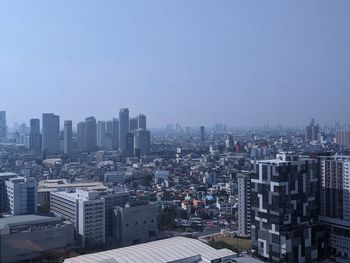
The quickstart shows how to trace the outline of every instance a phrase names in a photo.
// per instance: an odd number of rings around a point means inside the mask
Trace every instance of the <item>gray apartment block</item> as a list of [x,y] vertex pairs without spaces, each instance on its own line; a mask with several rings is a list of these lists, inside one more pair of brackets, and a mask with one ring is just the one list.
[[251,212],[250,201],[250,187],[251,173],[249,172],[242,172],[237,174],[238,194],[238,232],[240,236],[250,236],[251,215],[250,210]]
[[115,207],[115,235],[118,245],[123,246],[133,245],[135,244],[147,242],[155,239],[157,235],[157,222],[156,209],[155,205],[141,205],[121,207]]
[[324,236],[323,227],[318,224],[318,171],[317,160],[293,155],[292,153],[277,154],[276,159],[259,161],[254,164],[254,172],[251,179],[251,228],[252,248],[257,255],[270,261],[283,262],[311,262],[319,257],[319,254],[323,252],[324,242]]

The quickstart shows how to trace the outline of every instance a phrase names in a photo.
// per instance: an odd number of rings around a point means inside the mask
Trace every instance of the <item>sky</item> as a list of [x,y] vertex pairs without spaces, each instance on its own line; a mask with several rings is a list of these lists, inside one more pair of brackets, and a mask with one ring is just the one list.
[[93,115],[99,120],[108,120],[117,116],[120,108],[129,107],[131,117],[143,112],[147,115],[149,127],[162,127],[169,123],[178,123],[191,126],[225,123],[231,126],[258,126],[266,124],[292,126],[306,125],[313,116],[321,124],[350,123],[350,1],[296,0],[281,1],[277,0],[256,1],[244,0],[142,0],[62,0],[58,1],[36,0],[0,0],[0,110],[6,110],[9,126],[15,121],[28,123],[30,118],[41,118],[42,112],[53,112],[61,116],[61,121],[70,119],[76,122]]

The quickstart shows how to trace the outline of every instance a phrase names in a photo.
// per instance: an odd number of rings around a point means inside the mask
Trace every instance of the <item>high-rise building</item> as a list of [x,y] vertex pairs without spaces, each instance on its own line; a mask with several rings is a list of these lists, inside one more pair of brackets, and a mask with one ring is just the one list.
[[7,203],[7,211],[14,215],[33,214],[37,213],[37,184],[34,178],[27,178],[18,176],[10,178],[5,181],[6,191],[6,196],[4,197]]
[[333,254],[342,256],[346,258],[350,258],[350,156],[339,156],[330,156],[320,157],[320,217],[320,222],[324,223],[328,226],[330,235],[328,246]]
[[318,213],[319,209],[318,202],[318,167],[317,160],[304,157],[297,156],[291,153],[277,154],[276,159],[257,161],[254,166],[254,172],[251,179],[251,230],[252,248],[258,256],[274,262],[310,262],[319,258],[324,251],[325,239],[324,234],[324,227],[318,224]]
[[104,121],[98,121],[97,126],[97,146],[101,148],[104,147],[105,142],[106,128],[106,122]]
[[6,181],[12,178],[18,177],[18,176],[16,173],[8,172],[5,173],[0,173],[0,213],[4,213],[9,212],[9,205],[7,196]]
[[136,156],[140,156],[149,155],[150,153],[150,131],[142,129],[138,129],[134,131],[134,155]]
[[64,123],[64,153],[71,153],[72,149],[72,139],[73,135],[72,126],[72,121],[70,120],[66,120]]
[[347,147],[350,147],[350,130],[337,130],[336,133],[336,143],[339,145]]
[[6,111],[0,111],[0,142],[5,142],[6,140],[7,131],[6,120]]
[[31,119],[30,121],[30,125],[29,144],[29,149],[36,152],[41,152],[42,148],[42,137],[40,133],[40,120],[38,119]]
[[310,125],[306,126],[305,133],[305,141],[307,142],[311,141],[318,140],[319,129],[319,125],[317,124],[315,124],[315,120],[316,119],[312,118]]
[[130,131],[134,131],[134,130],[138,129],[138,118],[136,117],[132,118],[130,120]]
[[139,129],[143,129],[145,130],[147,129],[146,120],[146,115],[142,114],[139,114],[137,118],[138,118],[138,127]]
[[129,132],[126,137],[126,148],[125,153],[128,155],[133,155],[134,151],[134,133],[130,132]]
[[59,151],[60,129],[60,125],[59,116],[52,113],[43,113],[42,118],[42,124],[43,126],[42,131],[43,131],[42,136],[42,150],[51,153],[55,153]]
[[86,140],[87,150],[90,151],[95,151],[97,147],[97,128],[96,121],[95,117],[89,117],[85,119],[86,127]]
[[85,151],[87,150],[86,127],[86,123],[84,122],[79,122],[77,125],[77,147],[79,151]]
[[63,191],[59,192],[51,192],[50,197],[50,211],[55,215],[64,217],[67,220],[74,224],[77,239],[80,241],[82,246],[87,246],[105,242],[105,200],[100,198],[98,191],[87,191],[78,189],[74,192],[67,192]]
[[241,236],[250,236],[250,209],[251,211],[250,204],[250,187],[251,173],[249,172],[241,172],[237,174],[238,194],[238,234]]
[[204,143],[205,139],[205,127],[204,126],[200,126],[200,138],[202,145]]
[[129,110],[126,108],[122,108],[119,113],[119,148],[120,152],[124,153],[126,151],[127,135],[128,134],[130,129],[129,128],[130,123],[129,120]]
[[113,148],[114,150],[118,150],[119,146],[119,120],[117,118],[113,118],[112,123],[112,142]]

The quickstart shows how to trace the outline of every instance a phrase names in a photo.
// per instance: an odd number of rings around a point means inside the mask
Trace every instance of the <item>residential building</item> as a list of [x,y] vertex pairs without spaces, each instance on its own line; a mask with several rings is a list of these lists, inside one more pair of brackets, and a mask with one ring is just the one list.
[[336,143],[339,145],[347,147],[350,147],[350,130],[337,130],[336,133]]
[[134,155],[140,157],[138,156],[143,156],[151,154],[150,153],[150,131],[141,129],[138,129],[134,131]]
[[319,258],[324,251],[324,227],[318,224],[318,215],[319,211],[318,198],[318,167],[317,160],[296,155],[292,153],[277,154],[276,159],[258,161],[254,163],[254,171],[251,178],[251,230],[252,248],[257,255],[268,260],[278,262],[311,262]]
[[70,120],[66,120],[64,123],[64,153],[66,153],[67,154],[72,152],[72,139],[73,135],[72,126],[72,121]]
[[38,119],[31,119],[30,121],[30,125],[29,144],[29,149],[36,152],[41,152],[42,150],[42,137],[40,131],[40,120]]
[[0,143],[2,142],[6,142],[7,135],[7,131],[6,116],[6,111],[0,111]]
[[251,202],[250,197],[250,187],[251,173],[249,172],[241,172],[237,174],[238,194],[238,234],[241,236],[250,236],[251,213],[250,210],[251,210],[250,203]]
[[127,136],[130,130],[129,115],[129,110],[126,108],[122,108],[119,113],[119,148],[120,152],[125,153],[127,149],[126,144],[127,146]]
[[97,128],[96,121],[95,117],[89,117],[85,119],[86,135],[86,146],[88,151],[95,151],[97,148]]
[[139,114],[137,118],[138,120],[138,129],[142,129],[146,130],[147,128],[146,119],[146,115],[142,114]]
[[320,162],[320,221],[328,226],[328,228],[330,235],[328,245],[332,253],[332,254],[341,256],[346,258],[350,258],[350,156],[344,156],[337,155],[333,156],[325,156],[319,158]]

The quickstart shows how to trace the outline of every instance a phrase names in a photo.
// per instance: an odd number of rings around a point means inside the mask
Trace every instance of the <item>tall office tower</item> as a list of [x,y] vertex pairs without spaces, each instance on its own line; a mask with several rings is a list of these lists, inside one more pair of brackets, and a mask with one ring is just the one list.
[[250,209],[251,211],[250,202],[250,187],[251,173],[249,172],[241,172],[237,174],[238,194],[238,234],[241,236],[250,236],[250,224],[251,226],[250,217]]
[[97,146],[100,147],[104,147],[106,131],[106,122],[104,121],[98,121],[97,126]]
[[9,179],[5,181],[6,189],[6,199],[8,203],[8,209],[10,213],[14,215],[31,214],[35,214],[37,211],[37,184],[34,178],[26,178],[18,176]]
[[226,151],[231,152],[234,150],[235,146],[234,140],[232,135],[228,135],[228,136],[225,142],[225,147]]
[[77,189],[76,192],[68,192],[64,191],[58,192],[51,192],[50,197],[50,210],[53,214],[60,216],[74,224],[76,235],[83,246],[95,245],[96,244],[105,243],[105,200],[101,198],[98,191],[88,191]]
[[134,130],[138,129],[138,119],[136,116],[135,118],[131,118],[130,121],[130,131],[134,131]]
[[317,124],[315,124],[315,120],[316,119],[312,118],[310,125],[306,126],[305,133],[305,141],[310,142],[308,141],[318,140],[319,129],[319,125]]
[[137,118],[138,118],[138,127],[139,129],[143,129],[145,130],[147,129],[146,120],[146,115],[142,114],[139,114]]
[[202,145],[204,143],[205,139],[205,127],[204,126],[200,126],[200,138]]
[[130,133],[127,133],[126,138],[126,148],[125,153],[128,155],[133,155],[134,151],[134,134],[132,132],[128,132]]
[[36,152],[41,152],[42,148],[42,137],[40,133],[40,120],[38,119],[31,119],[30,121],[30,125],[29,144],[29,149]]
[[134,155],[140,157],[140,156],[149,155],[150,153],[150,131],[142,129],[138,129],[134,131]]
[[79,122],[77,125],[77,147],[79,151],[85,151],[87,150],[86,127],[86,123],[84,122]]
[[[112,135],[113,131],[113,121],[107,121],[106,124],[106,133],[111,133]],[[118,133],[119,131],[119,126],[118,128]]]
[[6,140],[7,131],[6,124],[6,111],[0,111],[0,142],[5,142]]
[[350,130],[337,130],[336,133],[336,143],[339,145],[347,147],[350,147]]
[[64,153],[71,153],[72,151],[72,139],[73,135],[72,126],[72,122],[71,120],[68,120],[64,121]]
[[118,150],[119,146],[119,128],[120,130],[119,125],[119,120],[117,118],[113,118],[112,123],[112,140],[113,148],[114,150]]
[[128,135],[130,129],[129,128],[130,123],[129,122],[129,110],[126,108],[122,108],[119,113],[119,148],[120,152],[124,153],[126,150],[126,141],[127,133]]
[[87,150],[90,151],[95,151],[97,147],[97,128],[96,121],[95,117],[89,117],[85,119],[86,127],[86,142]]
[[330,238],[328,246],[330,247],[333,254],[342,256],[348,258],[350,257],[350,156],[339,156],[335,155],[335,156],[320,157],[320,179],[321,183],[320,196],[320,222],[325,223],[329,228]]
[[42,131],[42,150],[51,153],[55,153],[59,151],[60,129],[60,127],[59,116],[52,113],[43,113],[42,118],[42,126],[43,124]]
[[318,169],[317,160],[304,157],[297,156],[291,153],[277,154],[276,159],[257,161],[254,166],[254,172],[251,179],[251,230],[252,248],[258,256],[274,262],[311,262],[319,257],[324,251],[323,247],[325,240],[323,226],[318,224]]

